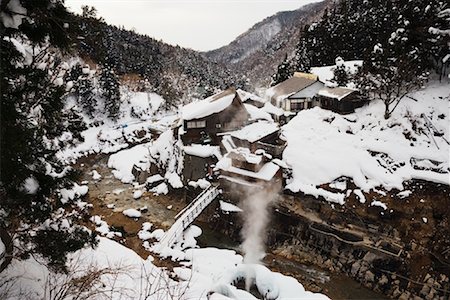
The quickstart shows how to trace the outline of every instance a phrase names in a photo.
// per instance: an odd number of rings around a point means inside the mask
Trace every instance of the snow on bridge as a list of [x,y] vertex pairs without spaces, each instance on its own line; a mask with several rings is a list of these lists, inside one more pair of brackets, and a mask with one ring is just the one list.
[[173,244],[179,240],[183,233],[190,225],[201,213],[220,193],[218,185],[212,185],[206,189],[200,194],[187,206],[175,216],[176,220],[169,230],[163,236],[158,244],[156,244],[154,248],[156,252],[160,253],[165,249],[173,246]]

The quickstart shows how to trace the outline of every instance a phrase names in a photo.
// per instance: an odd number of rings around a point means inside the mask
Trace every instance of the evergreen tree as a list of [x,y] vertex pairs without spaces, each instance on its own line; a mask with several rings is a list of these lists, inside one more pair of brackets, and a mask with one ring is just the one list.
[[[82,248],[86,243],[95,244],[89,233],[75,225],[68,227],[63,225],[71,222],[72,217],[59,211],[63,204],[58,197],[58,189],[64,187],[70,188],[75,174],[71,168],[66,167],[56,158],[54,145],[61,133],[68,130],[68,125],[65,119],[63,100],[66,92],[63,77],[67,67],[59,61],[57,53],[47,51],[49,45],[65,50],[70,43],[71,34],[65,31],[66,25],[61,21],[70,19],[61,1],[43,0],[38,1],[30,0],[6,0],[1,2],[2,15],[0,48],[1,106],[0,147],[1,157],[0,192],[2,199],[0,206],[3,216],[0,222],[0,229],[16,239],[15,244],[24,247],[15,247],[14,257],[22,257],[32,253],[40,253],[49,259],[49,263],[60,269],[64,269],[66,253]],[[28,44],[35,50],[32,57],[21,49],[20,43]],[[19,226],[25,226],[28,230],[20,230]],[[52,239],[41,238],[50,234]],[[9,9],[11,4],[15,9]]]
[[272,81],[271,85],[273,86],[290,78],[292,75],[291,67],[286,54],[284,59],[282,63],[278,66],[277,71],[277,73],[272,76]]
[[[311,68],[311,61],[308,53],[307,52],[306,48],[304,45],[300,45],[297,49],[293,64],[296,71],[302,72],[306,72],[306,73],[310,72]],[[304,43],[303,39],[300,43]]]
[[344,61],[341,57],[337,57],[339,58],[336,58],[336,63],[335,67],[333,71],[333,77],[332,82],[336,83],[338,86],[342,86],[344,87],[348,84],[350,77],[347,71],[345,66]]
[[119,113],[121,101],[119,85],[119,80],[113,69],[107,64],[103,68],[99,79],[100,89],[101,95],[105,102],[105,109],[110,119],[115,120],[119,117]]
[[83,110],[90,118],[94,117],[96,111],[97,101],[94,91],[94,86],[93,79],[91,76],[89,66],[82,67],[82,74],[78,78],[76,82],[76,89],[77,99]]

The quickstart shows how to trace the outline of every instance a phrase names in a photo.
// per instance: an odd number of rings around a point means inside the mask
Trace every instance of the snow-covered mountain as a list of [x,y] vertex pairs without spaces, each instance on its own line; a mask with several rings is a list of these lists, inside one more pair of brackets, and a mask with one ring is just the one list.
[[266,83],[286,54],[291,56],[298,40],[300,32],[304,26],[320,18],[325,8],[330,6],[332,1],[327,0],[320,2],[306,5],[296,10],[280,12],[261,21],[239,36],[229,44],[220,48],[204,53],[207,57],[216,62],[225,64],[236,72],[246,75],[252,84],[257,85],[262,83]]

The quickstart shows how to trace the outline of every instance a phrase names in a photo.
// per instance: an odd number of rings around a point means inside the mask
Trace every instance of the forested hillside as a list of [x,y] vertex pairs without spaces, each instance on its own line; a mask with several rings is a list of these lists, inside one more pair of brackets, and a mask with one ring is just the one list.
[[413,5],[408,1],[401,0],[393,1],[341,1],[331,9],[325,10],[321,20],[306,27],[301,36],[296,47],[296,56],[290,63],[295,70],[307,70],[312,66],[333,65],[337,56],[341,57],[345,60],[362,59],[369,61],[373,60],[374,47],[381,48],[386,55],[389,50],[394,61],[401,56],[408,56],[424,69],[434,66],[439,73],[442,68],[443,59],[448,52],[448,45],[449,37],[448,33],[439,34],[439,28],[444,28],[448,23],[448,9],[443,1],[414,1]]
[[192,50],[176,46],[172,46],[144,35],[108,24],[96,16],[95,9],[86,7],[82,16],[73,16],[73,27],[78,31],[77,46],[81,56],[100,64],[107,64],[113,67],[118,75],[136,75],[150,85],[154,91],[171,100],[175,101],[182,98],[186,99],[190,96],[204,97],[209,95],[217,89],[223,89],[233,85],[244,87],[246,82],[245,78],[239,77],[230,71],[225,65],[212,62],[197,52]]

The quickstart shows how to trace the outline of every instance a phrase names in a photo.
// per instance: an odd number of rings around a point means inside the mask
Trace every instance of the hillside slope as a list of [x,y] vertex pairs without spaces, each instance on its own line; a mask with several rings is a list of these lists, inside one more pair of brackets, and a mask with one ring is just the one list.
[[113,66],[117,74],[134,78],[138,78],[147,83],[155,91],[170,101],[195,97],[203,98],[213,93],[218,89],[224,89],[232,85],[243,88],[245,82],[237,75],[232,72],[223,64],[213,62],[194,50],[173,46],[144,35],[115,26],[107,24],[100,19],[92,17],[73,16],[71,31],[78,31],[76,46],[81,57],[88,61],[100,64]]
[[252,86],[267,85],[270,81],[270,76],[275,72],[278,65],[283,59],[285,55],[291,56],[295,48],[300,33],[304,26],[316,20],[320,19],[325,8],[331,6],[333,1],[327,0],[320,2],[306,5],[296,10],[281,12],[267,18],[256,24],[229,44],[223,47],[205,53],[205,56],[216,62],[225,64],[238,74],[247,75]]

